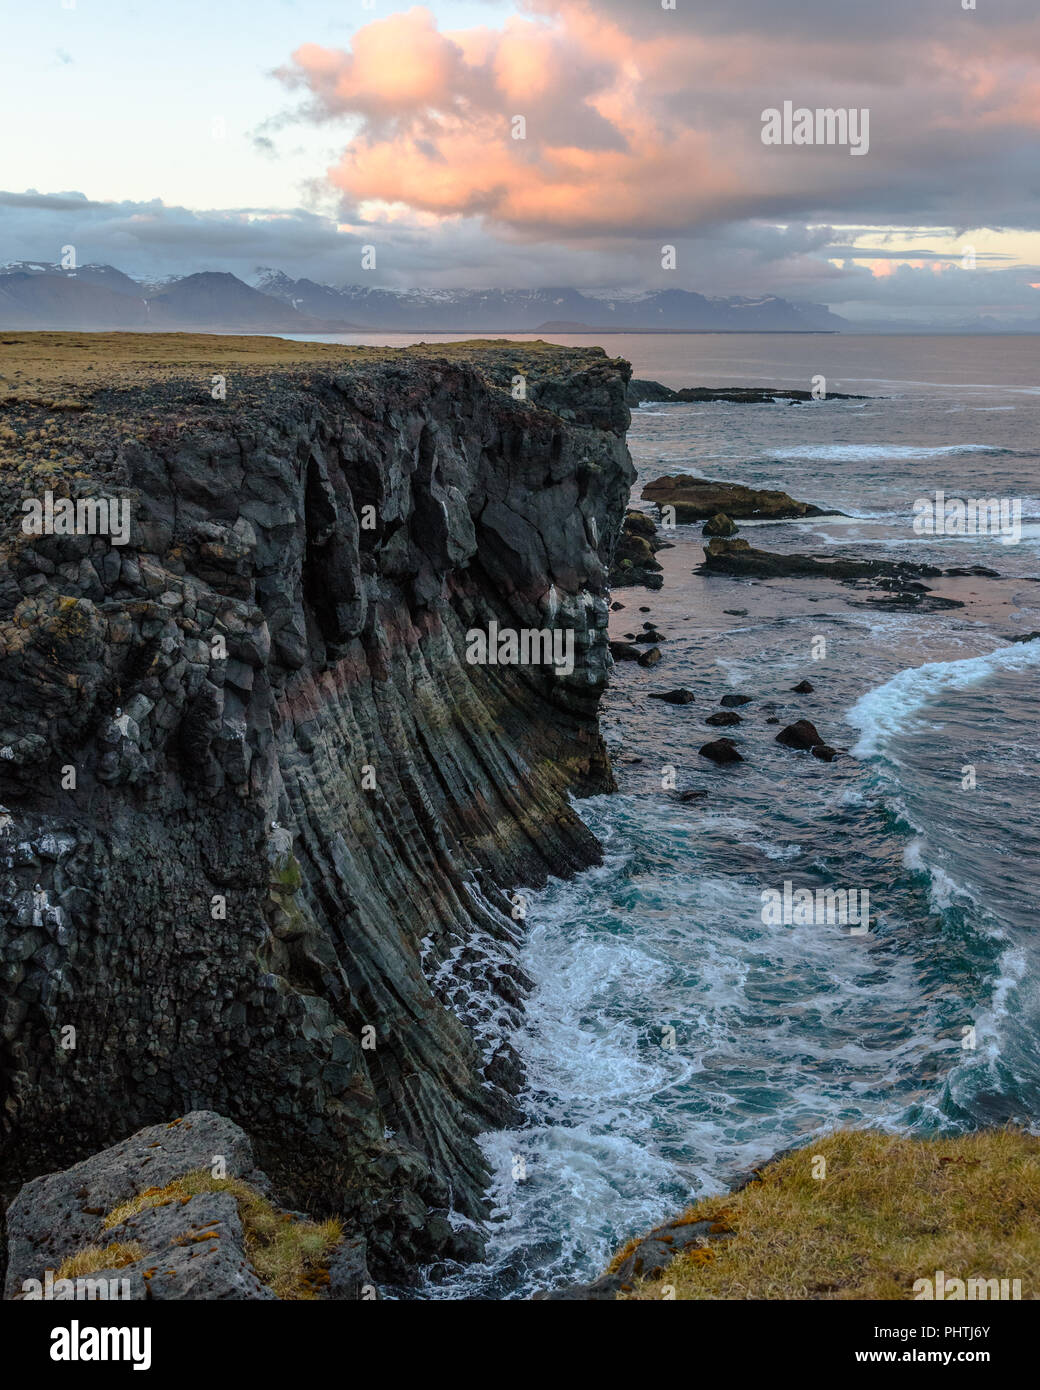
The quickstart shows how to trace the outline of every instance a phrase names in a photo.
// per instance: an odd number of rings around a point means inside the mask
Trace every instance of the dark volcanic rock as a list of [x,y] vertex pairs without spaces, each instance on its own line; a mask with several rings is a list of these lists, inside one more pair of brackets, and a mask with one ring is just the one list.
[[[257,366],[227,367],[227,401],[212,399],[209,384],[229,340],[209,338],[192,367],[189,342],[177,348],[182,368],[95,381],[87,410],[61,419],[61,453],[71,461],[60,488],[130,501],[129,545],[100,534],[22,536],[20,454],[1,443],[0,516],[8,541],[0,556],[0,965],[6,985],[0,1024],[0,1182],[9,1187],[95,1152],[132,1131],[190,1110],[211,1109],[245,1126],[264,1169],[296,1208],[341,1216],[365,1239],[375,1275],[405,1279],[443,1247],[427,1231],[427,1213],[448,1208],[479,1221],[488,1169],[475,1135],[511,1121],[518,1066],[509,1039],[526,983],[514,961],[519,933],[505,891],[589,866],[600,851],[569,799],[614,787],[596,713],[608,678],[607,577],[634,472],[625,447],[627,366],[600,353],[505,343],[400,352],[338,350],[294,365],[264,366],[261,340],[249,339]],[[469,633],[499,629],[573,631],[575,670],[471,662]],[[5,411],[6,437],[29,438],[50,419],[45,400],[24,398]],[[528,363],[528,400],[515,400],[509,388],[520,362]],[[171,350],[156,336],[146,353]]]
[[743,722],[740,716],[735,711],[727,710],[710,715],[705,721],[707,725],[715,727],[722,727],[738,725]]
[[826,762],[832,762],[838,755],[838,750],[828,745],[820,744],[812,747],[810,751],[814,757]]
[[660,573],[662,567],[655,559],[655,552],[665,544],[658,538],[656,524],[651,516],[636,510],[627,510],[619,536],[609,577],[611,588],[637,585],[658,590],[664,585]]
[[731,520],[752,519],[784,519],[826,514],[819,507],[795,500],[782,491],[760,490],[733,483],[681,475],[669,475],[647,482],[642,491],[642,498],[659,506],[670,505],[675,507],[677,521],[681,523],[710,519],[721,513]]
[[[143,1130],[66,1170],[34,1179],[20,1190],[7,1213],[9,1254],[4,1298],[21,1299],[34,1288],[28,1281],[44,1284],[48,1269],[54,1279],[63,1260],[88,1248],[133,1243],[141,1252],[132,1262],[94,1270],[91,1280],[127,1280],[118,1286],[122,1297],[144,1300],[271,1300],[278,1297],[252,1267],[238,1202],[232,1190],[204,1191],[187,1199],[172,1195],[110,1224],[108,1215],[139,1196],[153,1194],[193,1173],[211,1173],[219,1160],[224,1178],[246,1182],[255,1194],[270,1200],[269,1180],[256,1167],[250,1140],[238,1126],[213,1112],[200,1111]],[[343,1237],[329,1255],[327,1295],[333,1299],[358,1299],[363,1285],[373,1286],[363,1237]],[[285,1222],[301,1219],[298,1213],[280,1212]]]
[[684,705],[694,702],[695,697],[692,692],[684,688],[679,688],[665,692],[653,692],[649,694],[648,698],[660,700],[674,705]]
[[823,578],[885,590],[863,606],[906,609],[921,612],[936,611],[964,607],[963,602],[932,594],[922,578],[941,577],[942,571],[932,566],[890,561],[847,559],[839,557],[785,554],[752,548],[746,540],[738,539],[711,539],[705,550],[704,562],[696,572],[755,578]]
[[776,741],[787,747],[802,750],[807,750],[823,743],[818,731],[810,721],[802,719],[784,728],[776,737]]
[[[718,388],[692,387],[672,389],[650,379],[632,379],[628,388],[627,398],[630,405],[635,407],[644,402],[764,404],[772,404],[778,401],[805,403],[816,400],[811,391],[803,389],[731,387]],[[868,399],[864,397],[828,392],[827,400]]]
[[737,534],[738,528],[734,521],[723,513],[718,513],[707,521],[702,529],[702,534],[711,537],[730,537]]
[[718,703],[725,708],[738,708],[752,702],[752,697],[746,695],[735,693],[730,693],[723,696]]
[[659,648],[654,646],[642,653],[638,658],[638,665],[645,667],[652,667],[659,663],[662,658],[662,654]]
[[[923,577],[940,577],[942,572],[935,567],[902,562],[821,557],[765,551],[752,548],[746,540],[711,540],[705,552],[704,570],[762,577],[828,577],[841,580],[919,580]],[[926,592],[926,586],[918,585],[921,591]]]
[[701,755],[718,764],[726,764],[740,762],[744,760],[737,750],[733,740],[728,738],[721,738],[703,745],[698,751]]
[[[64,1171],[38,1177],[22,1187],[7,1211],[8,1261],[4,1298],[10,1299],[21,1293],[24,1279],[41,1279],[46,1266],[56,1270],[66,1256],[92,1244],[105,1246],[116,1238],[103,1229],[105,1215],[149,1188],[161,1188],[192,1170],[211,1167],[217,1156],[222,1157],[227,1176],[242,1178],[264,1190],[268,1181],[257,1171],[252,1147],[246,1134],[235,1124],[211,1112],[191,1112],[176,1123],[164,1123],[143,1130]],[[254,1276],[241,1281],[242,1292],[222,1296],[259,1297],[259,1283]],[[182,1230],[194,1224],[195,1213],[186,1213]]]
[[791,688],[793,693],[805,694],[814,692],[815,687],[807,680],[803,680],[798,684]]
[[707,1220],[695,1222],[680,1218],[654,1229],[639,1241],[614,1272],[603,1276],[591,1284],[565,1286],[556,1290],[536,1293],[532,1298],[539,1301],[599,1301],[614,1300],[618,1293],[631,1287],[635,1280],[655,1278],[666,1270],[684,1249],[709,1247],[715,1241],[732,1238],[733,1232],[719,1227],[719,1223]]
[[631,641],[609,641],[609,648],[610,653],[615,662],[627,660],[638,661],[642,655],[637,647]]

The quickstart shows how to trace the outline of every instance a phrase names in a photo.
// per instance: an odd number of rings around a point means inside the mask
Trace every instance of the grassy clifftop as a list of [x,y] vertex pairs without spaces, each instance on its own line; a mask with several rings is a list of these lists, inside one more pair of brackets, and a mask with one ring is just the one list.
[[[623,1283],[617,1297],[623,1300],[907,1300],[929,1295],[920,1280],[936,1281],[937,1270],[945,1273],[944,1299],[996,1297],[996,1286],[969,1286],[972,1279],[1021,1281],[1021,1299],[1037,1299],[1040,1289],[1040,1138],[1009,1129],[926,1141],[867,1131],[842,1131],[770,1163],[742,1190],[698,1202],[670,1230],[710,1222],[699,1242],[687,1245],[664,1270]],[[635,1240],[615,1257],[609,1272],[632,1268],[631,1256],[641,1243]],[[963,1281],[961,1293],[951,1280]]]
[[475,339],[456,342],[421,343],[401,348],[296,341],[272,336],[165,333],[10,332],[0,332],[0,404],[28,403],[42,396],[61,403],[64,393],[78,393],[102,387],[123,387],[201,372],[264,371],[273,368],[355,366],[366,362],[391,360],[395,357],[437,357],[480,364],[499,359],[517,363],[518,369],[529,363],[564,367],[606,354],[599,348],[567,348],[542,341],[518,342],[501,339]]

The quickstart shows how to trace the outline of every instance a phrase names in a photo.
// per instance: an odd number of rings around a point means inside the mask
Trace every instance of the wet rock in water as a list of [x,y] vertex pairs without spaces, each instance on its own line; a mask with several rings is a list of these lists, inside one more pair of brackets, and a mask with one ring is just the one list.
[[651,628],[631,639],[638,644],[653,644],[666,641],[666,637],[656,629]]
[[1022,634],[1014,636],[1008,639],[1011,643],[1026,643],[1035,640],[1040,639],[1040,631],[1034,631],[1027,634]]
[[648,613],[652,610],[647,606],[641,606],[638,610],[642,613]]
[[699,754],[720,765],[745,761],[737,750],[732,738],[721,738],[699,747]]
[[733,610],[728,609],[723,611],[726,615],[743,617],[748,615],[748,611],[747,609]]
[[819,556],[772,552],[754,548],[744,539],[711,538],[705,549],[703,562],[693,573],[750,578],[754,581],[776,578],[810,578],[827,579],[875,592],[857,606],[886,610],[934,612],[963,608],[964,602],[933,593],[921,579],[942,577],[942,571],[933,566],[900,561],[849,559],[831,555]]
[[815,505],[796,500],[783,491],[754,489],[744,485],[677,474],[664,476],[646,483],[642,491],[642,498],[659,506],[674,506],[677,522],[707,521],[721,514],[731,522],[746,519],[789,519],[828,514]]
[[740,715],[733,711],[728,710],[713,714],[706,719],[705,723],[710,726],[717,727],[724,727],[738,725],[743,722]]
[[777,742],[787,747],[800,750],[808,750],[818,745],[822,745],[823,741],[816,727],[810,721],[802,719],[784,728],[776,737]]
[[658,538],[656,525],[652,517],[642,512],[630,509],[626,512],[615,550],[609,581],[611,587],[640,586],[655,589],[662,588],[661,566],[654,557],[656,552],[666,544]]
[[694,702],[695,697],[692,692],[685,688],[679,688],[671,691],[650,693],[649,698],[676,705],[686,705]]
[[779,718],[775,716],[770,716],[764,721],[768,724],[774,725],[780,722]]
[[752,702],[752,697],[746,695],[734,693],[730,693],[723,696],[719,702],[724,708],[737,708]]
[[645,651],[637,658],[638,664],[644,667],[652,667],[659,663],[662,658],[662,654],[659,648],[655,646]]
[[710,794],[706,789],[689,789],[676,793],[676,799],[681,802],[686,803],[705,798]]
[[837,749],[825,744],[820,744],[813,746],[810,750],[813,756],[822,761],[831,762],[839,755]]
[[609,650],[615,662],[627,660],[635,661],[639,660],[642,654],[630,641],[609,641]]
[[805,694],[814,692],[815,687],[807,680],[803,680],[798,684],[791,688],[793,693]]
[[626,606],[620,602],[614,601],[610,606],[612,611],[620,611],[624,610]]
[[[730,387],[685,387],[676,389],[665,386],[654,380],[632,378],[627,389],[627,401],[634,409],[644,402],[663,403],[693,403],[774,404],[781,401],[801,405],[816,404],[817,400],[810,390],[784,387],[770,388],[738,386]],[[871,398],[862,396],[828,392],[826,400],[858,400]]]
[[709,519],[705,524],[702,530],[702,535],[712,537],[730,537],[737,534],[738,528],[735,522],[721,511]]

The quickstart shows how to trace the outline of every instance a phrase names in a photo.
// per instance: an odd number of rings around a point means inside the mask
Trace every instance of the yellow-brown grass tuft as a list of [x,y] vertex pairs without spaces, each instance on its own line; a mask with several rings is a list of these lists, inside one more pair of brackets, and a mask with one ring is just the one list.
[[[277,1208],[250,1185],[239,1178],[215,1178],[204,1170],[190,1172],[163,1188],[150,1188],[113,1210],[104,1220],[106,1230],[147,1209],[176,1202],[185,1203],[201,1193],[227,1192],[236,1198],[244,1229],[246,1252],[259,1278],[282,1300],[305,1300],[317,1298],[320,1290],[328,1282],[327,1259],[343,1235],[341,1223],[335,1219],[319,1222],[296,1220]],[[203,1231],[202,1239],[219,1239],[219,1227]]]
[[[841,1131],[812,1143],[762,1170],[758,1180],[742,1191],[700,1201],[685,1214],[688,1220],[710,1220],[736,1233],[710,1245],[712,1259],[695,1249],[680,1254],[660,1277],[635,1283],[618,1297],[637,1301],[667,1298],[717,1300],[913,1300],[915,1281],[942,1271],[949,1278],[1020,1279],[1023,1300],[1040,1296],[1040,1138],[1009,1128],[944,1139],[923,1140],[868,1131]],[[826,1176],[814,1177],[814,1159],[826,1160]],[[615,1269],[632,1243],[611,1264]]]
[[144,1247],[137,1242],[114,1242],[104,1247],[93,1245],[86,1247],[65,1258],[56,1272],[55,1279],[73,1279],[90,1275],[102,1269],[119,1268],[132,1264],[144,1256]]

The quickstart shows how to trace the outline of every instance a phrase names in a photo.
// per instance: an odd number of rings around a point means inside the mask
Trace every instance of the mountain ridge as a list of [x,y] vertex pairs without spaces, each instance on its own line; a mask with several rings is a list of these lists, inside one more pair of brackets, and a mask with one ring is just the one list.
[[839,332],[851,326],[823,305],[791,302],[776,296],[713,298],[685,289],[635,291],[606,290],[582,291],[562,285],[533,289],[399,289],[351,284],[337,286],[288,275],[271,267],[257,267],[251,284],[229,272],[208,270],[157,280],[137,280],[114,266],[91,263],[72,268],[36,260],[0,264],[0,329],[241,331],[313,333],[420,332]]

